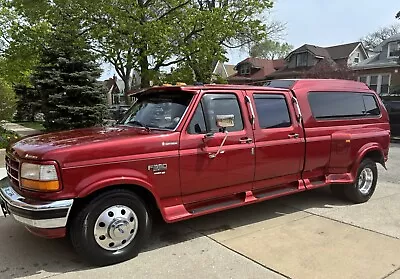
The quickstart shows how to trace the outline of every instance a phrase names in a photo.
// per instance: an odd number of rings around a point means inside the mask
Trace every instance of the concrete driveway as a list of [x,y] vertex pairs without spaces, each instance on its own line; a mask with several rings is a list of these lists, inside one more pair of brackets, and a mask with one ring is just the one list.
[[[368,203],[359,205],[352,205],[336,199],[330,195],[329,189],[320,189],[245,207],[222,212],[175,224],[165,224],[159,218],[155,221],[153,234],[149,245],[136,259],[120,264],[102,268],[93,268],[80,261],[66,240],[46,240],[32,236],[10,218],[0,219],[0,278],[117,278],[307,278],[400,278],[400,145],[393,144],[387,171],[380,167],[380,174],[377,191]],[[5,170],[0,170],[0,177]]]

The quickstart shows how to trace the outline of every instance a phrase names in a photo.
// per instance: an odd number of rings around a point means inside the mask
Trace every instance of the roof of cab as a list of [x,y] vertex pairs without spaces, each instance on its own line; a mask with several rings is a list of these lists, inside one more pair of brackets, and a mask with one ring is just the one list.
[[270,91],[268,92],[275,91],[282,92],[304,88],[308,88],[311,90],[348,90],[371,91],[369,87],[364,83],[350,80],[328,79],[281,79],[268,81],[264,86],[242,85],[216,84],[195,85],[163,86],[156,86],[138,91],[132,94],[133,95],[144,92],[159,91],[182,91],[189,92],[196,94],[200,92],[200,90],[239,90]]

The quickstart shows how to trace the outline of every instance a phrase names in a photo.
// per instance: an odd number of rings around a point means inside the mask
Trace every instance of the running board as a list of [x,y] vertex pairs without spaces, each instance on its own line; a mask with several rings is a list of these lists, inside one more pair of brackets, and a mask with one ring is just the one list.
[[164,208],[164,217],[167,222],[173,222],[207,214],[251,204],[276,198],[300,192],[305,191],[305,187],[296,188],[288,185],[287,187],[271,189],[264,189],[239,193],[229,196],[217,199],[215,199],[194,203],[184,205],[182,204]]

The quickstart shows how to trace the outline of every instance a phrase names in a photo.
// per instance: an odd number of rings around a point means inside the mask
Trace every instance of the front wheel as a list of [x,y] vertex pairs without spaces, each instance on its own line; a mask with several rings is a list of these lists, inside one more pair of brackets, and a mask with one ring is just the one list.
[[91,200],[89,204],[84,207],[72,218],[69,228],[69,233],[72,244],[79,255],[89,262],[95,265],[102,266],[113,264],[128,260],[136,256],[150,235],[151,229],[151,217],[147,208],[141,199],[135,194],[129,191],[123,190],[116,190],[104,193]]
[[358,170],[356,179],[355,183],[344,188],[344,194],[347,199],[355,203],[363,203],[368,201],[372,196],[375,191],[378,177],[378,173],[376,163],[370,159],[364,159],[361,163]]

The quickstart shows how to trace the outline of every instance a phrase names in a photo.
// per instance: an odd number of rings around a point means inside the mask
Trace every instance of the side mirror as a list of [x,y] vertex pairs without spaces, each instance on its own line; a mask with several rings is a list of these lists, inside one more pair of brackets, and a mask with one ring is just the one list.
[[227,128],[232,127],[234,127],[235,123],[234,122],[234,115],[217,115],[216,118],[216,126],[222,130],[225,134],[225,136],[219,148],[216,153],[213,153],[209,154],[209,158],[212,159],[216,158],[219,154],[224,153],[224,152],[222,149],[228,136],[228,133]]
[[216,125],[217,127],[222,129],[225,130],[226,128],[233,127],[235,126],[234,119],[234,115],[217,115],[216,118]]

